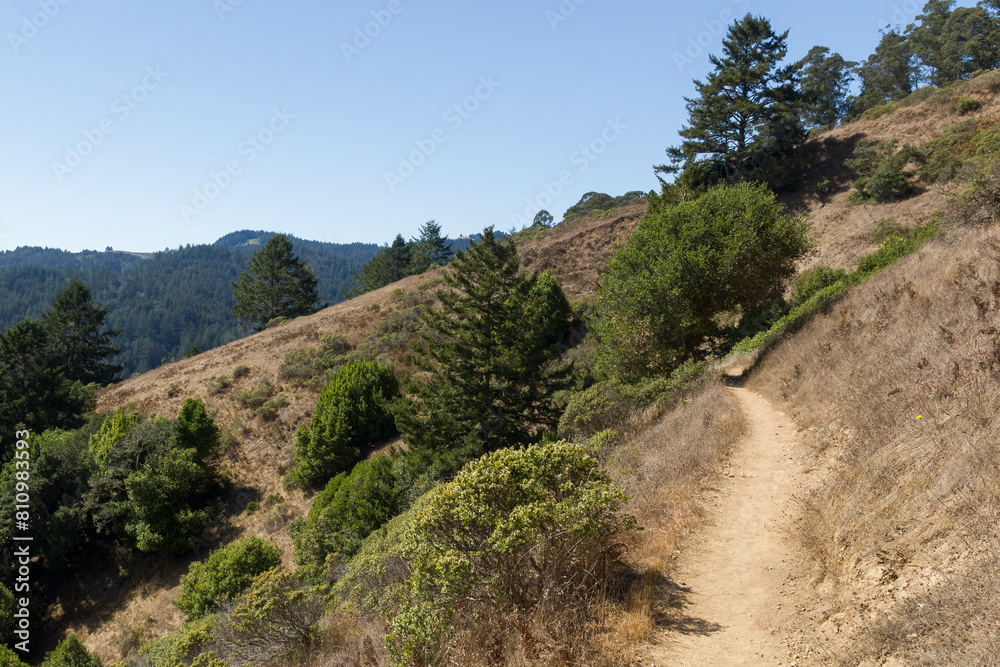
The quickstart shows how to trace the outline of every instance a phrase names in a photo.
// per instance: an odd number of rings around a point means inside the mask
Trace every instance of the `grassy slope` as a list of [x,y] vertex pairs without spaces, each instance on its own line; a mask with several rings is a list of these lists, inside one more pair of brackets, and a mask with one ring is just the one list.
[[[353,344],[359,342],[392,310],[403,307],[393,290],[422,291],[433,276],[411,278],[308,317],[126,381],[100,394],[99,409],[109,411],[133,402],[146,412],[176,415],[185,396],[203,397],[223,427],[234,428],[246,423],[248,430],[236,429],[240,444],[227,454],[225,465],[235,484],[261,496],[281,492],[281,472],[288,461],[294,432],[308,417],[316,400],[316,393],[281,385],[276,372],[286,352],[314,344],[323,332],[345,333]],[[785,198],[786,205],[803,210],[812,219],[819,253],[804,268],[820,263],[848,267],[875,248],[868,236],[879,221],[892,216],[907,227],[927,223],[948,192],[936,187],[905,201],[891,205],[850,207],[847,202],[849,176],[837,166],[860,138],[898,138],[920,144],[956,120],[947,104],[932,102],[902,109],[877,120],[856,123],[818,137],[807,146],[810,163],[801,192]],[[644,208],[640,204],[614,216],[559,226],[521,245],[526,269],[553,271],[572,300],[593,295],[599,270],[611,255],[614,246],[637,222]],[[170,604],[185,564],[155,563],[150,566],[146,584],[100,596],[111,601],[93,617],[74,624],[74,629],[107,660],[120,657],[124,638],[137,632],[145,639],[165,634],[179,625],[180,617]],[[308,500],[297,492],[286,494],[287,508],[248,515],[236,513],[220,534],[224,541],[255,533],[273,540],[292,554],[286,524],[308,508]],[[275,423],[262,423],[234,401],[233,394],[257,386],[264,377],[276,380],[276,389],[290,400]],[[214,375],[228,375],[241,363],[253,369],[249,377],[239,380],[224,394],[208,395],[208,381]],[[664,499],[645,501],[640,493],[634,510],[650,525],[679,520],[655,509]],[[842,184],[841,190],[825,200],[813,195],[815,185],[824,175]],[[758,377],[761,390],[780,383],[780,366],[769,361]],[[668,443],[665,426],[657,420],[638,437]],[[725,449],[741,428],[732,424],[708,458]],[[705,423],[702,411],[711,401],[702,401],[686,410],[695,422]],[[658,570],[658,548],[637,557]],[[676,497],[666,503],[694,516],[698,513]],[[998,103],[990,100],[977,115],[997,115]],[[167,388],[174,383],[182,389],[175,398],[167,398]],[[796,399],[801,412],[808,406],[808,394]],[[690,481],[703,474],[706,463],[698,462],[697,475],[683,478]],[[875,281],[858,292],[875,289],[880,282]],[[634,622],[642,626],[646,615],[640,613]],[[809,332],[794,340],[809,340]],[[670,474],[662,482],[673,483]]]

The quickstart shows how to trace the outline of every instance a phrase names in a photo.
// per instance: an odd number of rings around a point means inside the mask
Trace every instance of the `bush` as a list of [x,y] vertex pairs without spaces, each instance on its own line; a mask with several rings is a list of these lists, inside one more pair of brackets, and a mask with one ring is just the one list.
[[187,624],[174,634],[169,657],[169,666],[174,667],[179,664],[190,665],[212,641],[214,637],[213,630],[216,618],[213,614]]
[[224,376],[215,376],[211,377],[208,383],[208,395],[216,395],[224,391],[231,386],[232,382],[227,376],[223,375]]
[[183,390],[181,385],[175,382],[170,384],[165,391],[168,398],[172,398],[177,396],[181,394]]
[[373,459],[359,463],[349,475],[342,473],[332,479],[314,501],[307,518],[297,520],[292,527],[292,535],[295,541],[295,560],[309,575],[315,577],[321,574],[329,558],[334,562],[345,562],[356,553],[364,539],[398,513],[401,499],[392,470],[392,465],[387,456],[379,455]]
[[735,312],[751,318],[770,309],[795,271],[795,263],[810,250],[805,220],[787,215],[767,186],[744,184],[717,187],[695,200],[674,204],[664,198],[651,196],[648,212],[625,245],[617,250],[600,282],[596,331],[600,339],[600,359],[608,374],[631,379],[668,374],[687,359],[705,357],[723,332],[718,316]]
[[348,470],[358,461],[362,447],[382,440],[395,432],[395,426],[386,403],[398,394],[398,383],[393,367],[370,361],[351,363],[343,367],[331,380],[321,394],[309,425],[302,427],[298,432],[294,449],[294,467],[287,478],[290,484],[311,487],[323,485],[338,473]]
[[868,202],[883,203],[895,201],[909,195],[913,189],[910,177],[904,170],[911,161],[923,159],[912,146],[906,145],[899,151],[895,151],[897,141],[875,143],[863,141],[858,143],[852,158],[846,162],[860,175],[853,183],[855,189],[851,196],[851,201],[856,204]]
[[2,644],[0,644],[0,667],[28,667],[28,665],[22,661],[17,653],[13,650]]
[[627,499],[583,447],[562,442],[519,449],[498,450],[466,466],[451,482],[431,492],[422,511],[415,518],[404,549],[412,563],[408,602],[392,621],[392,633],[386,638],[390,655],[401,664],[427,664],[432,656],[446,660],[455,635],[465,627],[495,646],[503,646],[510,637],[522,638],[527,642],[559,636],[565,608],[587,608],[576,604],[602,585],[619,564],[622,534],[635,526],[634,518],[618,514]]
[[183,611],[189,621],[199,619],[218,610],[223,603],[237,598],[247,590],[258,575],[281,564],[281,549],[257,537],[248,537],[214,551],[205,561],[192,563],[187,574],[181,577],[180,594],[175,602],[176,606]]
[[251,371],[249,367],[245,365],[239,365],[233,369],[232,375],[234,379],[239,379],[249,375]]
[[112,449],[137,425],[142,421],[142,416],[134,410],[120,410],[106,419],[97,433],[90,437],[90,453],[97,471],[107,471]]
[[248,590],[219,624],[216,633],[216,642],[227,661],[237,665],[252,664],[273,664],[280,661],[286,664],[299,664],[299,653],[319,637],[315,626],[324,615],[325,602],[316,592],[302,587],[295,574],[278,566],[257,576]]
[[6,619],[14,619],[14,614],[16,611],[16,606],[13,592],[0,582],[0,618],[4,618],[5,622],[0,628],[0,646],[7,644],[12,642],[14,637],[13,632],[13,621],[7,623]]
[[297,380],[298,385],[311,385],[317,378],[322,376],[329,370],[340,367],[348,361],[344,355],[351,349],[346,336],[339,334],[332,334],[328,333],[321,336],[319,348],[305,347],[288,353],[279,369],[279,377]]
[[43,667],[102,667],[102,662],[96,654],[89,652],[76,636],[71,634],[46,655]]
[[236,396],[236,400],[242,404],[245,408],[255,409],[259,408],[270,399],[274,394],[274,390],[273,386],[269,380],[265,379],[260,386],[254,389],[241,393]]
[[835,269],[825,266],[820,266],[801,276],[794,282],[790,302],[792,308],[798,307],[807,301],[819,291],[844,280],[847,274],[843,269]]
[[220,432],[213,419],[207,412],[204,404],[200,399],[188,398],[183,405],[176,421],[177,427],[177,444],[180,449],[195,449],[198,463],[213,465],[219,455]]
[[965,115],[977,111],[982,107],[982,103],[978,100],[974,98],[966,96],[961,96],[953,102],[953,110],[959,115]]
[[559,437],[570,439],[585,437],[603,430],[619,427],[636,413],[658,402],[665,403],[676,400],[678,396],[688,391],[695,380],[703,375],[707,367],[706,363],[690,361],[680,366],[669,377],[657,377],[635,385],[631,385],[616,379],[599,382],[584,391],[575,394],[568,404],[559,424]]
[[278,410],[288,405],[287,399],[283,396],[279,396],[265,402],[254,411],[257,416],[266,421],[272,421],[276,419],[278,415]]

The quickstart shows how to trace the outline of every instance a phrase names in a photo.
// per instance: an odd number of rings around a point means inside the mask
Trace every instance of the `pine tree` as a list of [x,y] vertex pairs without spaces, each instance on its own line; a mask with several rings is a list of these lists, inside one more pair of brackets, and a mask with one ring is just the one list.
[[410,275],[422,273],[434,265],[444,266],[449,262],[453,254],[450,242],[446,238],[441,236],[441,226],[431,220],[420,227],[420,236],[409,243],[412,248],[411,258],[407,271]]
[[241,272],[239,283],[233,283],[236,304],[231,312],[237,317],[256,324],[259,329],[278,316],[290,318],[312,314],[320,308],[317,287],[318,282],[308,265],[300,258],[293,254],[293,246],[291,240],[283,234],[276,234],[269,239],[262,249],[255,253],[249,263],[249,272]]
[[392,245],[384,245],[376,256],[363,266],[361,272],[354,275],[354,285],[344,289],[342,293],[345,298],[351,298],[383,287],[410,275],[409,269],[413,258],[413,242],[407,242],[402,236],[398,234]]
[[[667,150],[675,166],[657,168],[658,172],[672,173],[680,170],[681,163],[708,186],[721,179],[736,181],[745,178],[760,165],[763,155],[772,151],[768,143],[781,143],[785,128],[776,126],[776,122],[786,123],[784,108],[794,98],[793,67],[779,67],[787,52],[786,41],[788,33],[776,34],[767,19],[748,15],[730,27],[723,43],[723,57],[710,56],[714,69],[705,82],[695,81],[698,92],[697,98],[685,98],[691,121],[679,134],[685,139],[681,146]],[[704,165],[703,155],[710,156]]]
[[560,341],[568,328],[570,308],[556,281],[546,274],[522,275],[515,244],[498,242],[492,227],[485,230],[481,241],[456,254],[444,279],[447,288],[437,292],[441,310],[428,309],[423,316],[426,329],[415,349],[415,364],[428,374],[428,379],[406,383],[410,398],[397,400],[393,407],[397,425],[410,449],[441,456],[455,455],[453,470],[478,452],[529,444],[537,439],[541,431],[555,427],[560,413],[553,401],[553,393],[566,387],[569,368],[558,363],[556,341]]
[[97,383],[102,386],[113,383],[124,368],[123,364],[112,364],[108,360],[121,352],[112,343],[122,330],[102,330],[109,309],[95,304],[88,286],[78,279],[74,279],[56,296],[51,308],[42,316],[49,333],[54,357],[58,359],[69,381],[79,381],[83,384]]

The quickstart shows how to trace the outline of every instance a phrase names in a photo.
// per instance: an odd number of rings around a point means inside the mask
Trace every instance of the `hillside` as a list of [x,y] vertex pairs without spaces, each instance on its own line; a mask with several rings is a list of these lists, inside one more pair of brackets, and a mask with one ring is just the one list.
[[[876,657],[885,632],[891,634],[900,653],[912,634],[926,631],[905,605],[932,604],[955,611],[943,622],[976,612],[967,603],[975,586],[944,575],[975,573],[991,537],[982,510],[995,502],[995,484],[979,474],[995,464],[987,444],[996,440],[993,346],[998,332],[996,276],[996,230],[981,230],[940,240],[859,288],[771,352],[752,373],[748,385],[790,413],[814,455],[807,465],[823,476],[806,506],[794,508],[808,542],[801,566],[816,573],[802,598],[803,618],[775,631],[784,632],[800,661],[856,651],[860,661]],[[175,416],[186,396],[200,397],[239,442],[227,451],[224,464],[234,487],[227,524],[209,543],[251,534],[268,537],[292,555],[287,524],[308,509],[308,499],[298,492],[283,492],[280,479],[289,461],[293,433],[310,415],[317,393],[278,376],[286,353],[317,345],[322,333],[341,333],[357,347],[385,321],[426,300],[439,281],[432,271],[123,382],[100,393],[98,410],[111,411],[134,403],[143,412]],[[922,145],[959,120],[947,92],[812,138],[804,151],[808,165],[799,192],[784,196],[784,204],[811,220],[817,253],[801,266],[851,267],[877,247],[871,233],[888,218],[907,229],[928,223],[956,185],[932,185],[896,203],[855,205],[849,202],[849,172],[841,165],[861,140],[899,139]],[[679,456],[677,443],[715,438],[700,463],[683,472],[684,491],[632,492],[636,514],[667,537],[640,552],[669,578],[675,554],[701,525],[709,489],[719,478],[719,464],[745,431],[735,416],[740,404],[717,387],[674,414],[655,416],[632,435],[658,457]],[[644,211],[642,203],[612,214],[561,224],[519,242],[525,270],[551,270],[573,302],[594,295],[601,268]],[[123,656],[123,627],[151,640],[179,627],[182,615],[170,605],[187,563],[157,563],[150,567],[141,586],[115,588],[109,604],[72,626],[107,661]],[[266,421],[235,401],[236,394],[258,386],[267,378],[287,401],[273,421]],[[984,102],[971,117],[994,123],[1000,118],[994,74],[971,81],[961,92]],[[277,505],[247,516],[248,501],[282,495]],[[941,582],[958,582],[949,607],[937,602]],[[837,186],[823,197],[815,192],[822,178]],[[237,365],[249,366],[249,376],[232,378]],[[225,375],[233,384],[221,390],[212,380]],[[819,640],[809,616],[823,626]]]

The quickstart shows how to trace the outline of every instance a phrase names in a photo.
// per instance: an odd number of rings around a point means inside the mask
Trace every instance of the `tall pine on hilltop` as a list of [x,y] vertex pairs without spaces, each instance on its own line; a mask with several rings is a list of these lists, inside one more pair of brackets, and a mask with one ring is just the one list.
[[680,134],[685,140],[682,145],[668,150],[673,166],[656,167],[659,173],[675,173],[683,167],[685,176],[697,182],[691,184],[697,189],[725,180],[731,182],[747,179],[770,156],[784,151],[801,138],[799,119],[793,109],[796,99],[793,67],[779,67],[787,52],[786,41],[788,33],[776,34],[767,19],[748,15],[730,27],[723,44],[724,55],[709,57],[714,69],[704,82],[695,81],[699,96],[686,99],[690,121]]
[[319,310],[318,282],[308,265],[293,253],[293,244],[286,235],[276,234],[250,259],[248,272],[241,273],[239,283],[233,283],[235,302],[232,313],[239,318],[255,324],[258,330],[275,318],[282,317],[290,318],[312,314]]
[[522,274],[515,244],[498,242],[491,227],[486,229],[480,242],[455,255],[444,278],[447,288],[437,292],[441,310],[427,310],[424,315],[425,332],[416,348],[415,363],[428,377],[406,383],[409,397],[393,403],[397,426],[412,451],[422,452],[435,461],[452,458],[441,467],[456,469],[470,457],[480,452],[533,443],[543,430],[554,428],[560,416],[552,395],[567,386],[569,368],[560,364],[556,345],[569,327],[570,307],[560,287],[549,274]]

